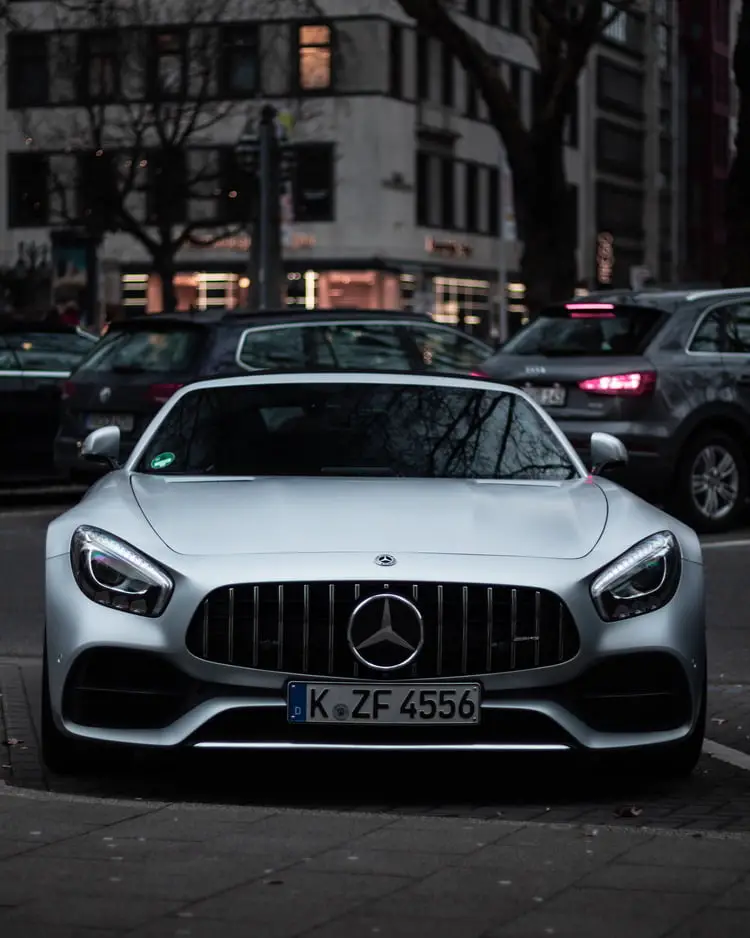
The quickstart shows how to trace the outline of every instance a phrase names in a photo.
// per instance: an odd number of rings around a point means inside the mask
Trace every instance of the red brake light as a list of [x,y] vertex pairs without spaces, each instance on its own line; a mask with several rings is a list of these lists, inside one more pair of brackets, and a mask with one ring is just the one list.
[[68,380],[63,383],[61,393],[62,400],[67,400],[74,396],[75,386],[74,382]]
[[151,385],[148,390],[148,394],[151,400],[156,403],[163,404],[180,389],[184,386],[178,383],[164,383]]
[[607,319],[616,318],[614,311],[614,305],[609,303],[571,303],[564,306],[570,313],[570,317],[574,319]]
[[473,377],[483,378],[487,378],[490,376],[485,373],[479,370],[474,370],[470,372],[470,376]]
[[614,304],[608,303],[568,303],[565,308],[569,310],[614,310]]
[[618,396],[640,396],[652,390],[656,383],[656,373],[649,371],[597,377],[584,380],[579,383],[579,388],[590,393]]

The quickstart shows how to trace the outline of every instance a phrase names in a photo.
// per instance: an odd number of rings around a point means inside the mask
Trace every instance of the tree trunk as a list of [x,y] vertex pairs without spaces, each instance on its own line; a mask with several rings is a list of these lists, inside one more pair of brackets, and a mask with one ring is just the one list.
[[536,315],[543,306],[569,299],[573,296],[577,280],[577,208],[574,203],[575,189],[567,182],[565,170],[565,147],[545,134],[544,138],[532,136],[526,152],[512,160],[514,195],[519,239],[523,245],[520,268],[521,278],[526,286],[526,303],[532,316]]
[[727,239],[725,256],[726,260],[723,282],[726,287],[740,287],[750,285],[750,0],[744,0],[738,28],[737,42],[734,54],[734,71],[739,100],[737,131],[735,142],[736,152],[727,181],[726,190],[726,216]]
[[177,299],[174,284],[175,268],[173,255],[167,252],[153,257],[155,272],[159,275],[161,287],[162,307],[161,311],[165,313],[174,313],[177,309]]

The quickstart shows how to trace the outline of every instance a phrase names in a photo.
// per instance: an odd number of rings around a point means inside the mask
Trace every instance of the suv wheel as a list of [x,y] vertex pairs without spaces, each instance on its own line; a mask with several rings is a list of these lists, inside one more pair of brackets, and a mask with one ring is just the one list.
[[707,431],[698,434],[688,442],[680,460],[676,483],[677,513],[697,531],[703,533],[722,532],[736,526],[743,511],[748,494],[748,464],[741,445],[728,434],[722,431]]

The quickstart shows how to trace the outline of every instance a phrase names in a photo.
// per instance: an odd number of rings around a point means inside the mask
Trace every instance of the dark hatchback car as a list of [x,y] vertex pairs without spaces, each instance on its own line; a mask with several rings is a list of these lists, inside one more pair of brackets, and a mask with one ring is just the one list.
[[451,327],[441,325],[424,315],[386,311],[339,310],[271,313],[205,312],[138,317],[113,327],[65,383],[60,426],[55,443],[55,463],[71,479],[86,481],[97,471],[78,458],[82,440],[91,430],[108,425],[119,426],[122,436],[122,454],[126,455],[164,402],[184,384],[202,377],[230,375],[266,370],[352,369],[472,373],[494,352],[490,346]]
[[663,502],[696,529],[705,532],[726,530],[736,525],[744,509],[750,489],[750,290],[653,291],[598,294],[547,309],[480,368],[494,379],[525,388],[548,411],[585,459],[592,431],[612,432],[628,446],[629,464],[616,472],[616,479],[643,496]]
[[0,321],[0,478],[6,483],[55,477],[53,446],[59,420],[61,389],[63,382],[95,345],[97,338],[74,328],[3,317]]

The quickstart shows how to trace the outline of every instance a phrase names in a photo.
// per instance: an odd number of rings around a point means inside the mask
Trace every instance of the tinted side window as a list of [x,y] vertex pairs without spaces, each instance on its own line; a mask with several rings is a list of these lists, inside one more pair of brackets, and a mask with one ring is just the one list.
[[20,370],[17,362],[12,351],[6,347],[1,337],[0,340],[0,372],[5,371],[11,371]]
[[469,371],[491,355],[491,351],[486,349],[470,340],[457,330],[443,329],[426,326],[407,326],[406,333],[416,344],[416,357],[422,367],[429,371],[446,372],[460,372]]
[[328,345],[332,352],[337,367],[344,368],[380,369],[406,371],[411,370],[411,363],[400,330],[396,325],[364,324],[333,324],[329,326]]
[[193,329],[159,330],[155,329],[129,332],[109,333],[80,367],[79,373],[89,372],[156,373],[189,371],[201,348],[204,337],[202,333]]
[[249,370],[282,369],[298,369],[307,367],[304,340],[304,328],[279,328],[277,329],[265,329],[249,330],[240,341],[238,356],[240,363]]
[[39,333],[38,332],[11,333],[5,337],[6,343],[14,352],[21,369],[29,371],[46,371],[66,373],[72,371],[92,348],[92,342],[76,333]]
[[707,314],[700,323],[689,347],[689,351],[694,352],[720,353],[722,343],[722,311],[718,309]]
[[750,354],[750,303],[738,303],[725,308],[727,340],[727,352],[732,353]]

